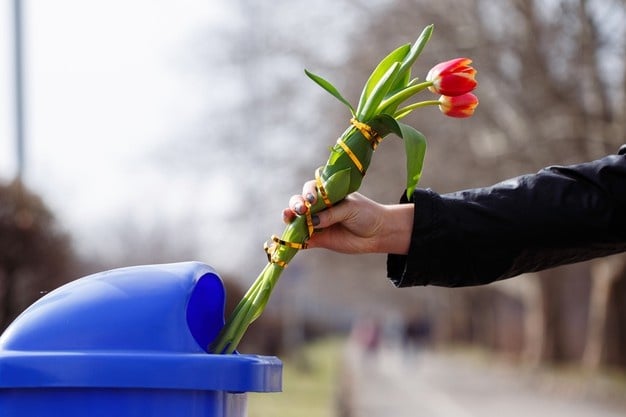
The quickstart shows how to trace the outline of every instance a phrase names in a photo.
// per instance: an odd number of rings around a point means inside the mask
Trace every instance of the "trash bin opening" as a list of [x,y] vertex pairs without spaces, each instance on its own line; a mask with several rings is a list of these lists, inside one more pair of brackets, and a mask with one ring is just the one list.
[[207,351],[209,345],[218,334],[221,329],[224,325],[225,291],[224,286],[220,278],[215,274],[211,273],[207,273],[199,278],[190,296],[187,307],[186,318],[189,329],[194,338],[203,350]]

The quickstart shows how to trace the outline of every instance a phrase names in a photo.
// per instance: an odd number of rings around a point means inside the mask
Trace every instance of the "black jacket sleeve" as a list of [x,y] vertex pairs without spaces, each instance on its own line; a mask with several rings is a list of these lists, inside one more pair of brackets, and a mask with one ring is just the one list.
[[616,253],[626,251],[626,146],[622,146],[617,155],[610,155],[596,161],[570,166],[551,166],[534,174],[517,177],[486,188],[481,188],[440,195],[430,190],[416,189],[413,195],[415,210],[412,238],[408,255],[389,255],[387,263],[388,275],[396,286],[433,285],[450,287],[480,285],[521,274]]

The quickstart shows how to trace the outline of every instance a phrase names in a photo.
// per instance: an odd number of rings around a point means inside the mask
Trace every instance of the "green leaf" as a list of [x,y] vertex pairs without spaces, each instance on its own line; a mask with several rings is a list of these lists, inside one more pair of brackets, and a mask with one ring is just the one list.
[[357,109],[357,114],[356,116],[359,121],[366,122],[374,116],[378,107],[388,92],[395,79],[395,78],[400,67],[400,63],[396,61],[378,81],[362,108]]
[[398,79],[391,88],[391,91],[395,91],[404,87],[408,81],[410,77],[411,68],[421,53],[431,37],[435,26],[431,24],[425,27],[417,39],[404,59],[401,66]]
[[402,133],[398,123],[393,117],[387,114],[379,114],[370,120],[368,124],[380,135],[384,137],[385,136],[390,133],[393,133],[398,136],[402,138]]
[[421,84],[412,85],[405,88],[397,92],[391,96],[382,101],[379,107],[378,112],[392,114],[396,111],[397,107],[403,102],[407,100],[414,95],[428,87],[429,83],[419,83]]
[[336,98],[342,103],[346,105],[354,117],[355,114],[354,108],[352,106],[340,93],[332,84],[323,78],[319,76],[312,73],[305,69],[305,74],[320,86]]
[[419,56],[426,45],[430,39],[434,30],[434,24],[430,24],[424,28],[422,32],[414,44],[412,49],[410,53],[410,59],[416,60]]
[[371,74],[362,91],[358,106],[357,107],[357,114],[362,109],[372,92],[378,84],[380,80],[388,71],[393,64],[402,62],[410,50],[410,44],[406,44],[397,48],[389,54],[382,60],[379,63]]
[[332,174],[328,179],[325,186],[329,198],[333,204],[334,204],[344,199],[347,195],[349,190],[350,182],[350,176],[351,168],[345,168]]
[[407,162],[407,176],[406,189],[407,197],[410,201],[413,192],[419,181],[421,176],[427,145],[425,136],[420,132],[411,126],[403,123],[398,123],[402,133],[402,138],[404,139]]

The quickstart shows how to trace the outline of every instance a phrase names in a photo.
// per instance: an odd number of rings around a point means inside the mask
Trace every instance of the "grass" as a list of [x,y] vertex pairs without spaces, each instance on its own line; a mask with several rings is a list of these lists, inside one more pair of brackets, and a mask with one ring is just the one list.
[[283,393],[248,393],[248,417],[331,417],[336,415],[335,404],[343,341],[334,339],[319,341],[304,347],[282,359],[283,363]]

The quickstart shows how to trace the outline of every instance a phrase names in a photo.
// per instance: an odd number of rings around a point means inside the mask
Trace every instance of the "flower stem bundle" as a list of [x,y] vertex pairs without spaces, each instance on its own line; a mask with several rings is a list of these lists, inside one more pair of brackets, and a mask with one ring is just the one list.
[[[268,263],[231,314],[220,333],[207,349],[213,353],[233,353],[249,325],[261,315],[282,272],[300,249],[305,248],[307,241],[315,231],[313,226],[312,215],[341,201],[349,194],[358,190],[370,164],[374,152],[384,137],[392,133],[404,140],[407,161],[406,193],[409,199],[420,178],[426,151],[426,140],[423,134],[400,120],[415,109],[436,104],[443,113],[453,117],[469,117],[479,102],[471,92],[476,86],[475,69],[470,66],[471,59],[459,58],[439,64],[431,69],[424,81],[411,77],[411,69],[432,35],[433,29],[431,24],[424,29],[414,44],[405,44],[392,51],[377,65],[364,86],[357,107],[353,107],[330,82],[305,70],[306,75],[346,106],[351,114],[350,124],[331,149],[327,163],[315,171],[318,196],[316,204],[308,206],[305,214],[299,216],[287,226],[280,237],[272,236],[265,246]],[[403,105],[407,100],[427,89],[442,96],[437,100],[429,100]]]

